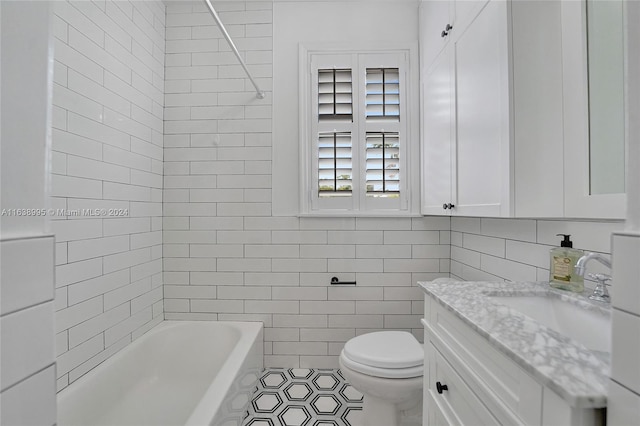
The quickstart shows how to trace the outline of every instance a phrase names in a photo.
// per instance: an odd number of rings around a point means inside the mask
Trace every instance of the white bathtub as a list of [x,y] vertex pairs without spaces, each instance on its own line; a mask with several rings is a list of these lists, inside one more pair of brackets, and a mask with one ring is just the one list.
[[58,394],[58,425],[90,426],[95,425],[121,426],[164,425],[170,426],[240,425],[263,366],[263,346],[262,323],[237,322],[181,321],[164,321],[144,335],[75,382]]

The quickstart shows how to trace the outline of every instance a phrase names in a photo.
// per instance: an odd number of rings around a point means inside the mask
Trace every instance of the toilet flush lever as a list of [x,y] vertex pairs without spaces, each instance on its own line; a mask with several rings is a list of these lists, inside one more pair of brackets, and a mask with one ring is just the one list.
[[441,384],[442,383],[438,381],[437,383],[436,381],[436,386],[438,394],[442,394],[444,391],[448,391],[448,387],[445,383],[445,385]]

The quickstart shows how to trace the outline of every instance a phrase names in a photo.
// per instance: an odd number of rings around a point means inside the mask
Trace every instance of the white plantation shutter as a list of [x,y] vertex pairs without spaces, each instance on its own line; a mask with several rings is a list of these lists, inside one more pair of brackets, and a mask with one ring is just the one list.
[[393,54],[370,54],[359,56],[359,73],[364,79],[360,92],[364,108],[361,126],[363,128],[362,145],[364,189],[361,202],[361,208],[370,211],[400,211],[408,207],[408,199],[406,178],[408,165],[406,151],[407,144],[406,105],[406,60],[403,55]]
[[407,153],[406,97],[407,53],[359,53],[337,54],[326,52],[309,55],[309,103],[308,114],[309,144],[306,173],[310,173],[303,180],[309,184],[309,207],[302,210],[308,212],[345,214],[349,213],[384,214],[391,212],[408,212],[408,193],[405,178],[407,171]]
[[353,121],[352,92],[352,73],[351,69],[320,69],[318,72],[318,121],[325,121],[334,120],[339,121],[343,120],[348,121]]
[[353,123],[358,110],[354,102],[356,77],[353,65],[355,56],[351,54],[328,54],[313,57],[311,71],[311,99],[312,104],[311,115],[311,175],[308,181],[310,185],[309,192],[312,210],[349,211],[354,208],[354,195],[360,182],[354,181],[354,164],[357,164],[356,136],[357,128]]
[[397,132],[367,132],[366,137],[366,192],[367,196],[398,197],[400,192],[400,144]]
[[352,196],[352,145],[351,134],[346,132],[325,132],[318,135],[318,191],[320,197],[343,196]]
[[400,93],[399,68],[368,68],[366,71],[366,120],[395,121],[400,121]]

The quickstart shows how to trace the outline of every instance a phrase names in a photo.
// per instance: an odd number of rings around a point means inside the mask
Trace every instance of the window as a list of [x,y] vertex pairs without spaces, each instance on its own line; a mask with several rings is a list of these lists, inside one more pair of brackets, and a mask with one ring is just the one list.
[[411,101],[408,90],[410,80],[409,51],[395,51],[335,52],[331,51],[307,52],[302,65],[306,77],[302,83],[301,116],[302,159],[301,178],[302,214],[391,215],[412,213],[412,204],[410,195],[411,183],[415,185],[417,168],[410,160],[412,150],[417,154],[417,148],[410,145],[412,126],[418,122],[408,111],[407,106]]

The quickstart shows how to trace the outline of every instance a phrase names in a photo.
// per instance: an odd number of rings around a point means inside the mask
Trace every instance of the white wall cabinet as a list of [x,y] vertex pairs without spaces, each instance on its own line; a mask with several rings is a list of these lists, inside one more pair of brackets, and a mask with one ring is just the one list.
[[425,358],[423,414],[423,425],[499,425],[503,424],[542,425],[598,425],[603,423],[603,410],[573,408],[554,392],[537,381],[519,365],[495,348],[483,337],[428,295],[425,298],[425,317],[422,321],[425,328],[424,340]]
[[[565,217],[572,217],[625,219],[627,197],[625,193],[599,194],[592,194],[590,182],[589,101],[587,51],[587,13],[585,1],[562,2],[562,39],[564,54],[564,95],[565,151],[570,154],[565,157]],[[627,5],[623,1],[623,13]],[[608,66],[616,67],[615,63]],[[626,121],[630,118],[627,113]]]
[[454,124],[455,115],[453,98],[454,80],[452,73],[452,49],[444,49],[440,53],[423,80],[423,132],[428,131],[428,137],[423,135],[422,158],[422,214],[443,214],[443,203],[450,203],[454,196],[451,189],[455,187],[455,149]]
[[[562,90],[561,2],[499,1],[452,2],[425,2],[421,5],[422,101],[423,109],[422,144],[422,213],[503,217],[560,217],[564,216]],[[447,22],[437,23],[437,19],[454,22],[446,37],[441,37],[435,29],[445,30]],[[435,18],[428,16],[431,9],[438,11]]]

